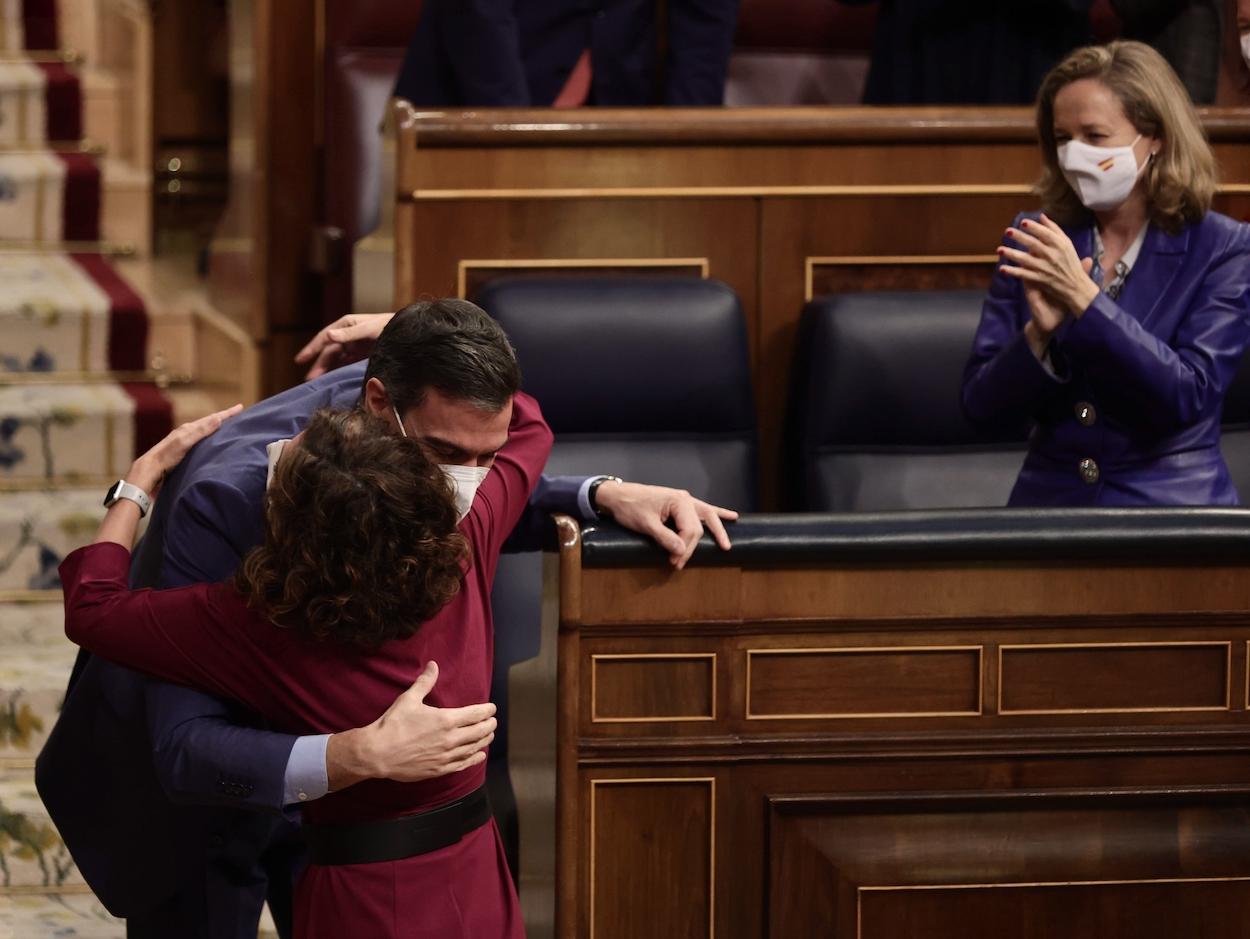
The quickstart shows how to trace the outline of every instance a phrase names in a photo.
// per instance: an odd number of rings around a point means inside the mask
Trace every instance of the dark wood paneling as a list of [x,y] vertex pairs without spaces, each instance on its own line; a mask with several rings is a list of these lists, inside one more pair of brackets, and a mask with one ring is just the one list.
[[666,720],[710,720],[715,718],[716,657],[714,653],[669,654],[650,653],[641,655],[590,655],[591,687],[590,722]]
[[[1197,927],[1207,916],[1194,914],[1207,903],[1226,911],[1238,908],[1250,894],[1248,815],[1243,806],[1177,800],[1165,794],[1126,795],[1089,792],[1067,795],[1041,792],[1003,797],[990,794],[979,800],[948,794],[886,794],[875,798],[836,797],[773,800],[770,816],[769,935],[806,935],[814,923],[829,923],[831,935],[853,937],[931,936],[936,937],[1049,936],[1116,937],[1208,935]],[[1173,904],[1173,910],[1152,920],[1164,931],[1152,931],[1141,912],[1158,904]]]
[[753,718],[924,716],[977,715],[981,705],[981,647],[957,649],[927,649],[921,647],[904,649],[749,650],[748,661],[746,717]]
[[1141,939],[1176,939],[1183,936],[1200,936],[1204,939],[1244,939],[1247,924],[1226,911],[1250,908],[1250,878],[1214,882],[1192,881],[1129,884],[1103,883],[1083,885],[1059,884],[1004,888],[863,891],[856,939],[896,939],[903,936],[924,936],[933,939],[1000,939],[1006,935],[1021,939],[1048,939],[1059,935],[1067,939],[1107,939],[1110,935]]
[[1076,712],[1094,710],[1167,710],[1224,709],[1230,706],[1230,646],[1225,643],[1185,645],[1079,645],[1067,647],[1021,646],[1000,648],[1000,713],[1021,712]]
[[714,827],[715,803],[713,779],[657,779],[591,781],[590,790],[592,835],[589,858],[590,900],[590,939],[709,939],[712,933]]

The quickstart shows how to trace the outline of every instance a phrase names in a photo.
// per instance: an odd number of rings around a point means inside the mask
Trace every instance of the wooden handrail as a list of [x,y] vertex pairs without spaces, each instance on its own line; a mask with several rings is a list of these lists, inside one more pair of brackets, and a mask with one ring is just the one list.
[[[405,101],[396,102],[402,148],[419,142],[421,147],[461,147],[497,143],[506,137],[508,146],[565,144],[571,146],[622,143],[655,145],[829,143],[857,141],[871,142],[948,141],[1027,142],[1035,140],[1033,109],[1020,107],[845,107],[743,108],[592,108],[572,110],[534,109],[482,109],[458,111],[417,110]],[[1239,108],[1203,108],[1198,111],[1212,141],[1250,140],[1250,110]]]

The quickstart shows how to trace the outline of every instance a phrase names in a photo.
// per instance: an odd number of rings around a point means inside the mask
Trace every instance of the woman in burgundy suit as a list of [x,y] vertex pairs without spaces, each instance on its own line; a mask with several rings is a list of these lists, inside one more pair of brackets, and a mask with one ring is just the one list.
[[[420,445],[362,411],[317,413],[302,436],[282,453],[268,493],[266,542],[245,559],[234,582],[163,591],[127,589],[127,571],[140,508],[126,496],[112,503],[94,543],[70,554],[61,565],[68,637],[95,653],[157,676],[235,699],[291,733],[327,732],[372,721],[435,660],[442,668],[438,688],[445,707],[487,700],[493,647],[488,591],[502,543],[520,515],[550,451],[551,436],[533,399],[516,394],[505,446],[484,478],[468,513],[460,522],[444,473],[424,456]],[[299,939],[359,937],[524,937],[519,907],[483,789],[484,763],[466,752],[466,770],[412,784],[370,779],[305,806],[311,860],[296,886],[295,923]],[[233,409],[180,428],[135,462],[126,480],[150,494],[195,441],[215,430]]]

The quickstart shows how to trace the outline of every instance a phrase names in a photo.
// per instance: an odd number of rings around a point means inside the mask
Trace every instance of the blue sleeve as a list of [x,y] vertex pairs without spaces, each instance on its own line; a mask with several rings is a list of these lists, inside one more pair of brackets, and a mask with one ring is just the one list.
[[1108,296],[1100,293],[1079,319],[1068,322],[1060,340],[1064,354],[1081,363],[1115,407],[1116,417],[1149,432],[1170,433],[1192,424],[1219,408],[1240,364],[1250,336],[1250,252],[1234,253],[1212,266],[1168,342],[1152,333]]
[[[1020,281],[995,269],[961,383],[963,411],[971,423],[986,431],[1003,430],[1020,425],[1040,409],[1050,395],[1061,389],[1067,379],[1044,367],[1029,347],[1023,330],[1030,317]],[[1024,246],[1004,235],[1003,244],[1016,249]],[[1022,217],[1018,215],[1013,225],[1018,226]]]
[[554,514],[567,514],[585,521],[592,521],[596,516],[589,506],[586,496],[590,483],[601,477],[563,476],[542,475],[534,490],[524,513],[503,546],[503,551],[509,553],[542,550],[547,542],[551,527],[550,516]]
[[[182,686],[149,679],[146,690],[147,715],[158,779],[172,801],[185,804],[216,804],[279,813],[283,811],[285,777],[296,737],[247,726],[247,715],[235,705]],[[240,559],[243,537],[237,530],[259,524],[261,506],[251,505],[237,488],[215,481],[189,487],[178,495],[165,529],[159,586],[166,588],[221,580],[230,575]]]
[[438,32],[449,63],[455,73],[461,102],[471,106],[527,107],[532,104],[520,44],[520,30],[513,0],[449,0],[434,4],[428,15],[438,16]]

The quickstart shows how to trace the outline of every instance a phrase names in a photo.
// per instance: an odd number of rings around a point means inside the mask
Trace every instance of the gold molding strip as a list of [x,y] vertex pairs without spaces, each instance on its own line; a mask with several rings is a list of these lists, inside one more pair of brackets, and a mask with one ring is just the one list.
[[102,242],[59,241],[0,241],[0,254],[96,254],[113,257],[130,257],[137,254],[137,248],[134,244]]
[[[998,646],[997,665],[998,715],[1059,715],[1141,713],[1178,713],[1232,711],[1232,640],[1197,640],[1192,641],[1059,643],[1017,644],[1006,644]],[[1003,650],[1068,649],[1117,649],[1122,648],[1151,649],[1173,647],[1190,647],[1225,648],[1225,704],[1221,706],[1081,708],[1031,709],[1004,710],[1002,706],[1003,694]]]
[[79,64],[82,60],[82,55],[76,51],[71,49],[61,50],[26,50],[18,52],[8,52],[0,53],[0,65],[45,64]]
[[815,268],[819,266],[927,266],[950,265],[992,265],[997,263],[997,255],[905,255],[883,256],[870,255],[860,256],[805,256],[805,302],[811,302],[814,292],[814,278]]
[[106,154],[106,149],[103,145],[84,140],[73,142],[59,141],[48,142],[41,146],[37,147],[27,144],[0,144],[0,155],[6,156],[15,155],[40,155],[48,153],[63,154],[81,154],[95,156],[102,156]]
[[[715,721],[717,717],[717,653],[713,652],[701,653],[645,653],[591,654],[590,685],[591,723],[669,723]],[[597,666],[599,660],[628,661],[659,660],[685,660],[688,659],[711,659],[711,715],[667,716],[645,717],[625,717],[611,718],[598,716],[597,705]]]
[[87,884],[79,883],[69,883],[55,886],[29,885],[12,886],[0,888],[0,900],[6,895],[17,896],[84,895],[92,895],[93,891]]
[[57,477],[51,480],[44,477],[21,477],[9,479],[0,479],[0,492],[52,492],[66,490],[98,489],[101,493],[116,480],[112,476],[100,475],[76,476]]
[[[984,645],[944,645],[938,646],[827,647],[789,647],[746,650],[746,683],[744,716],[745,720],[837,720],[959,717],[984,717]],[[839,653],[859,654],[905,652],[953,652],[977,652],[977,709],[968,711],[852,713],[754,714],[751,709],[752,674],[752,656],[765,655]]]
[[193,382],[192,376],[185,373],[168,373],[149,370],[141,371],[106,371],[5,372],[0,374],[0,385],[43,385],[76,384],[98,385],[114,383],[151,383],[164,387],[171,384],[185,384]]
[[594,939],[595,933],[594,909],[595,905],[596,836],[596,788],[601,785],[658,784],[674,784],[707,783],[709,793],[709,922],[708,939],[714,939],[715,930],[716,844],[716,778],[709,776],[694,777],[621,777],[590,780],[590,800],[589,813],[590,823],[588,868],[589,880],[588,903],[589,939]]
[[34,757],[12,757],[0,756],[0,771],[7,770],[34,770],[36,761]]
[[706,280],[709,276],[710,265],[707,257],[686,258],[550,258],[528,259],[463,259],[457,262],[457,296],[461,299],[466,299],[468,271],[473,270],[522,270],[531,269],[548,270],[605,268],[686,267],[697,267],[701,272],[700,276]]
[[1011,889],[1100,886],[1140,886],[1170,884],[1232,883],[1250,881],[1250,875],[1221,877],[1087,880],[996,883],[955,884],[879,885],[859,885],[856,889],[856,939],[863,939],[863,899],[865,893],[879,893],[913,891],[960,890],[985,889]]
[[780,197],[842,197],[895,196],[899,197],[949,195],[973,196],[1032,195],[1032,184],[889,184],[865,185],[728,186],[580,187],[555,188],[445,189],[413,189],[405,201],[424,202],[467,200],[498,200],[521,199],[546,200],[679,198]]
[[42,603],[63,603],[63,595],[61,590],[33,590],[9,589],[0,591],[0,603],[23,603],[27,604]]

